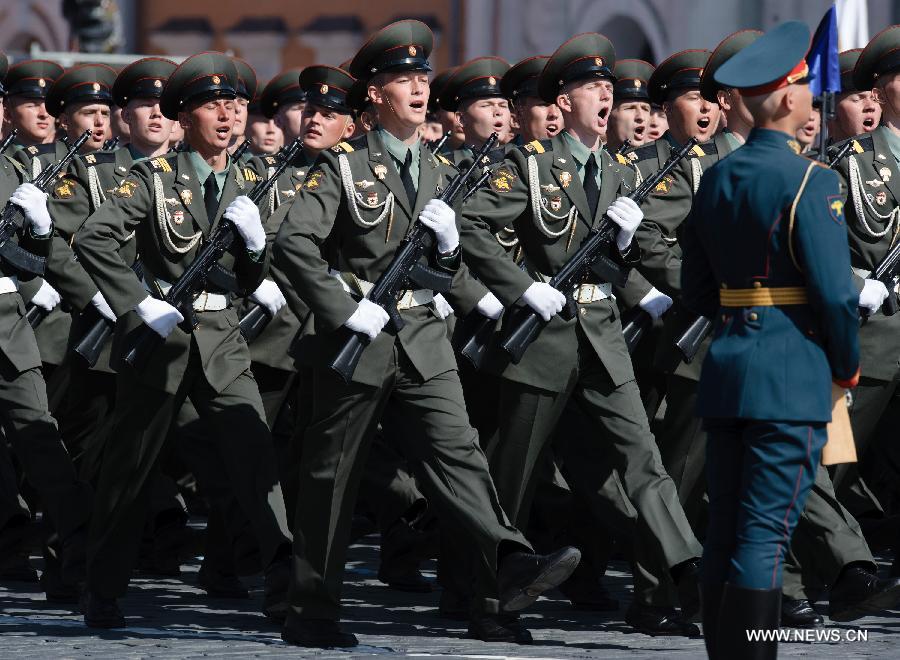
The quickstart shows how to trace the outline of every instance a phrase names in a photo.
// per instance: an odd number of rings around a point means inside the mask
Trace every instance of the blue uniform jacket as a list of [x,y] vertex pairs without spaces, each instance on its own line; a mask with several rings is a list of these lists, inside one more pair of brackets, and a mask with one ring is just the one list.
[[[826,422],[831,420],[831,381],[849,382],[858,374],[858,294],[851,281],[850,259],[838,175],[825,167],[814,165],[798,202],[791,231],[790,212],[811,161],[794,153],[788,144],[792,137],[779,131],[754,129],[745,145],[709,169],[702,179],[683,237],[682,282],[684,301],[692,311],[715,319],[712,345],[703,365],[698,395],[697,415],[706,418],[738,418],[786,421]],[[719,306],[720,288],[752,289],[758,281],[762,287],[805,287],[809,304],[737,308]]]

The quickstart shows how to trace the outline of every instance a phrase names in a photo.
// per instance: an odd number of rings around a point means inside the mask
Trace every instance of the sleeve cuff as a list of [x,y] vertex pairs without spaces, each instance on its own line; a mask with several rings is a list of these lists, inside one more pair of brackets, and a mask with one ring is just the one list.
[[247,253],[249,257],[254,263],[258,263],[262,262],[265,254],[266,248],[264,247],[257,251],[248,251]]
[[439,253],[437,256],[437,265],[446,271],[453,272],[459,270],[461,263],[461,250],[458,245],[454,250],[449,253]]
[[860,369],[858,368],[853,376],[849,379],[833,379],[833,382],[840,387],[847,389],[851,389],[856,387],[858,385],[860,377]]

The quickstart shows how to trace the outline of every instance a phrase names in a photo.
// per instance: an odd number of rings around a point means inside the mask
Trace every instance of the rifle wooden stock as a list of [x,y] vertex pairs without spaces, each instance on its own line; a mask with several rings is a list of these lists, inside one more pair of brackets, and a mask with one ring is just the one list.
[[694,358],[703,342],[712,330],[712,321],[707,317],[699,315],[676,341],[675,346],[680,352],[685,362],[689,364]]
[[644,335],[653,325],[653,317],[648,313],[637,305],[626,312],[621,319],[623,336],[627,346],[629,354],[633,354]]

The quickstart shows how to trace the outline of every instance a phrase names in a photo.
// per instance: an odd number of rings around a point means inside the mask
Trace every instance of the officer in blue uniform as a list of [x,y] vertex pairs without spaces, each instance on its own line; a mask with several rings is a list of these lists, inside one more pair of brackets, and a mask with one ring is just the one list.
[[790,21],[770,31],[722,65],[714,75],[719,85],[739,89],[756,124],[745,146],[711,168],[702,179],[683,239],[682,284],[685,304],[693,311],[715,318],[713,341],[703,366],[696,407],[708,433],[707,466],[710,523],[703,558],[702,577],[704,630],[709,657],[776,657],[778,641],[750,642],[744,630],[779,628],[783,561],[795,526],[815,476],[832,411],[832,381],[843,387],[853,387],[859,375],[858,295],[850,279],[849,251],[838,175],[790,149],[793,134],[809,117],[812,100],[805,57],[811,35],[804,24]]

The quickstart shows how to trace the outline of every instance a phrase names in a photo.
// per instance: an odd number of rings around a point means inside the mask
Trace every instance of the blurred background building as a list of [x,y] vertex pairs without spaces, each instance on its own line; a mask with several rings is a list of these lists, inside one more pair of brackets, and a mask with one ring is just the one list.
[[[338,64],[351,57],[371,31],[400,18],[417,18],[428,24],[437,36],[433,63],[438,69],[481,55],[499,55],[513,62],[529,55],[551,52],[573,34],[598,30],[613,39],[619,58],[639,57],[655,63],[684,48],[712,48],[726,35],[740,28],[766,28],[788,19],[804,20],[814,28],[832,0],[489,0],[335,0],[314,4],[298,0],[81,0],[0,0],[0,48],[16,59],[31,52],[80,50],[89,53],[153,54],[183,56],[207,49],[229,51],[250,61],[264,81],[285,67],[322,63]],[[862,45],[879,29],[900,22],[900,0],[837,0],[843,49]]]

